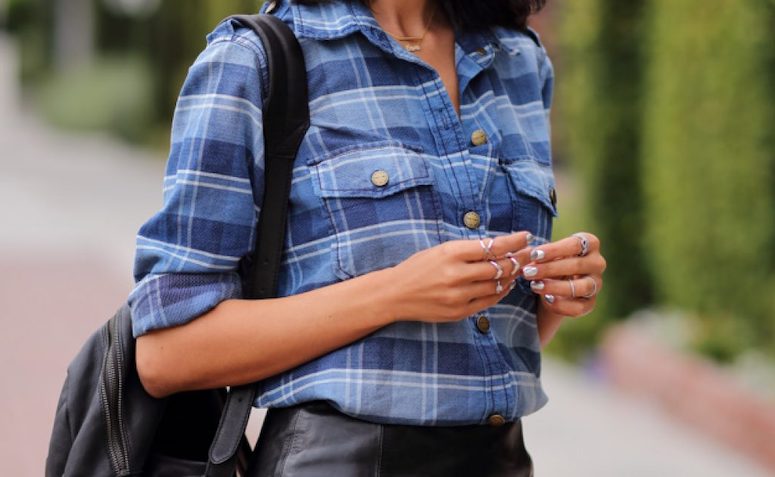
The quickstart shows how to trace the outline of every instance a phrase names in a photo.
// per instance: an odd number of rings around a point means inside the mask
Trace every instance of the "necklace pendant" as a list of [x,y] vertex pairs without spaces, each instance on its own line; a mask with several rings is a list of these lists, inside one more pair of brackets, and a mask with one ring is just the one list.
[[406,50],[412,53],[416,52],[421,50],[421,46],[418,44],[409,44],[405,46]]

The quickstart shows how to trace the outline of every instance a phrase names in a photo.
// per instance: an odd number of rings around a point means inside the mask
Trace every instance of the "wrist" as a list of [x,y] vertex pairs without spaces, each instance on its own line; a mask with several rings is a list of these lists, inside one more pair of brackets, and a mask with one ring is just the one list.
[[372,302],[373,318],[378,326],[386,326],[401,320],[400,305],[401,301],[398,290],[396,285],[400,283],[396,274],[394,266],[369,273],[364,277],[369,277],[370,281],[368,285]]
[[537,310],[537,326],[540,342],[542,347],[546,346],[551,341],[558,330],[565,316],[551,311],[543,300],[539,299]]

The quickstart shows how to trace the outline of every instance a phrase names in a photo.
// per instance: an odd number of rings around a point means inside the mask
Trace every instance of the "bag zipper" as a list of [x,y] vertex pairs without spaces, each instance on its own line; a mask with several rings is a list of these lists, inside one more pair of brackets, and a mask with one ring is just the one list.
[[122,370],[123,366],[123,357],[119,339],[118,320],[114,318],[109,322],[107,335],[108,343],[108,348],[103,368],[103,372],[100,390],[103,408],[107,426],[107,444],[109,453],[114,470],[118,475],[126,475],[129,471],[128,440],[123,414],[124,407],[123,398],[124,387]]

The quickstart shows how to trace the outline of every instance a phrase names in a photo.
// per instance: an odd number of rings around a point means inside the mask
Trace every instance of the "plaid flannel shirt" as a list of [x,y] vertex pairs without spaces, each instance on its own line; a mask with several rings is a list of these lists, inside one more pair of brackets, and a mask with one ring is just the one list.
[[[549,240],[556,210],[548,122],[553,80],[552,66],[534,33],[497,27],[482,31],[456,31],[455,58],[461,94],[461,113],[458,117],[438,73],[389,37],[360,2],[337,0],[313,7],[284,1],[272,12],[293,27],[301,43],[308,71],[311,124],[294,165],[286,241],[279,282],[279,296],[293,295],[395,265],[416,252],[449,240],[489,237],[529,229],[540,242]],[[257,217],[262,208],[263,166],[262,106],[268,82],[264,52],[255,33],[225,21],[208,36],[208,44],[189,71],[176,106],[162,208],[138,232],[135,275],[137,283],[130,297],[135,335],[191,321],[224,300],[241,297],[240,266],[253,247]],[[499,304],[456,323],[401,322],[386,327],[358,341],[260,383],[257,407],[282,407],[317,399],[327,400],[346,414],[378,422],[429,425],[483,424],[495,413],[511,421],[539,409],[547,400],[540,384],[540,348],[536,325],[536,299],[524,280]],[[490,329],[482,332],[476,324],[480,314],[489,318]]]

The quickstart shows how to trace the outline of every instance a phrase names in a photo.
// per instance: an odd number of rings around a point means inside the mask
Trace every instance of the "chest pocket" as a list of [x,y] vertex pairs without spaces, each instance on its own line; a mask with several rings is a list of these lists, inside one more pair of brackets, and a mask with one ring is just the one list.
[[314,186],[330,219],[335,237],[335,272],[338,277],[345,279],[395,265],[416,252],[440,243],[439,206],[428,164],[419,152],[395,141],[381,141],[356,146],[319,159],[311,159],[308,163],[311,168]]
[[507,176],[512,194],[513,230],[528,230],[538,238],[537,242],[544,242],[551,239],[553,218],[557,216],[555,181],[551,166],[540,163],[530,156],[508,157],[501,156],[500,163]]

